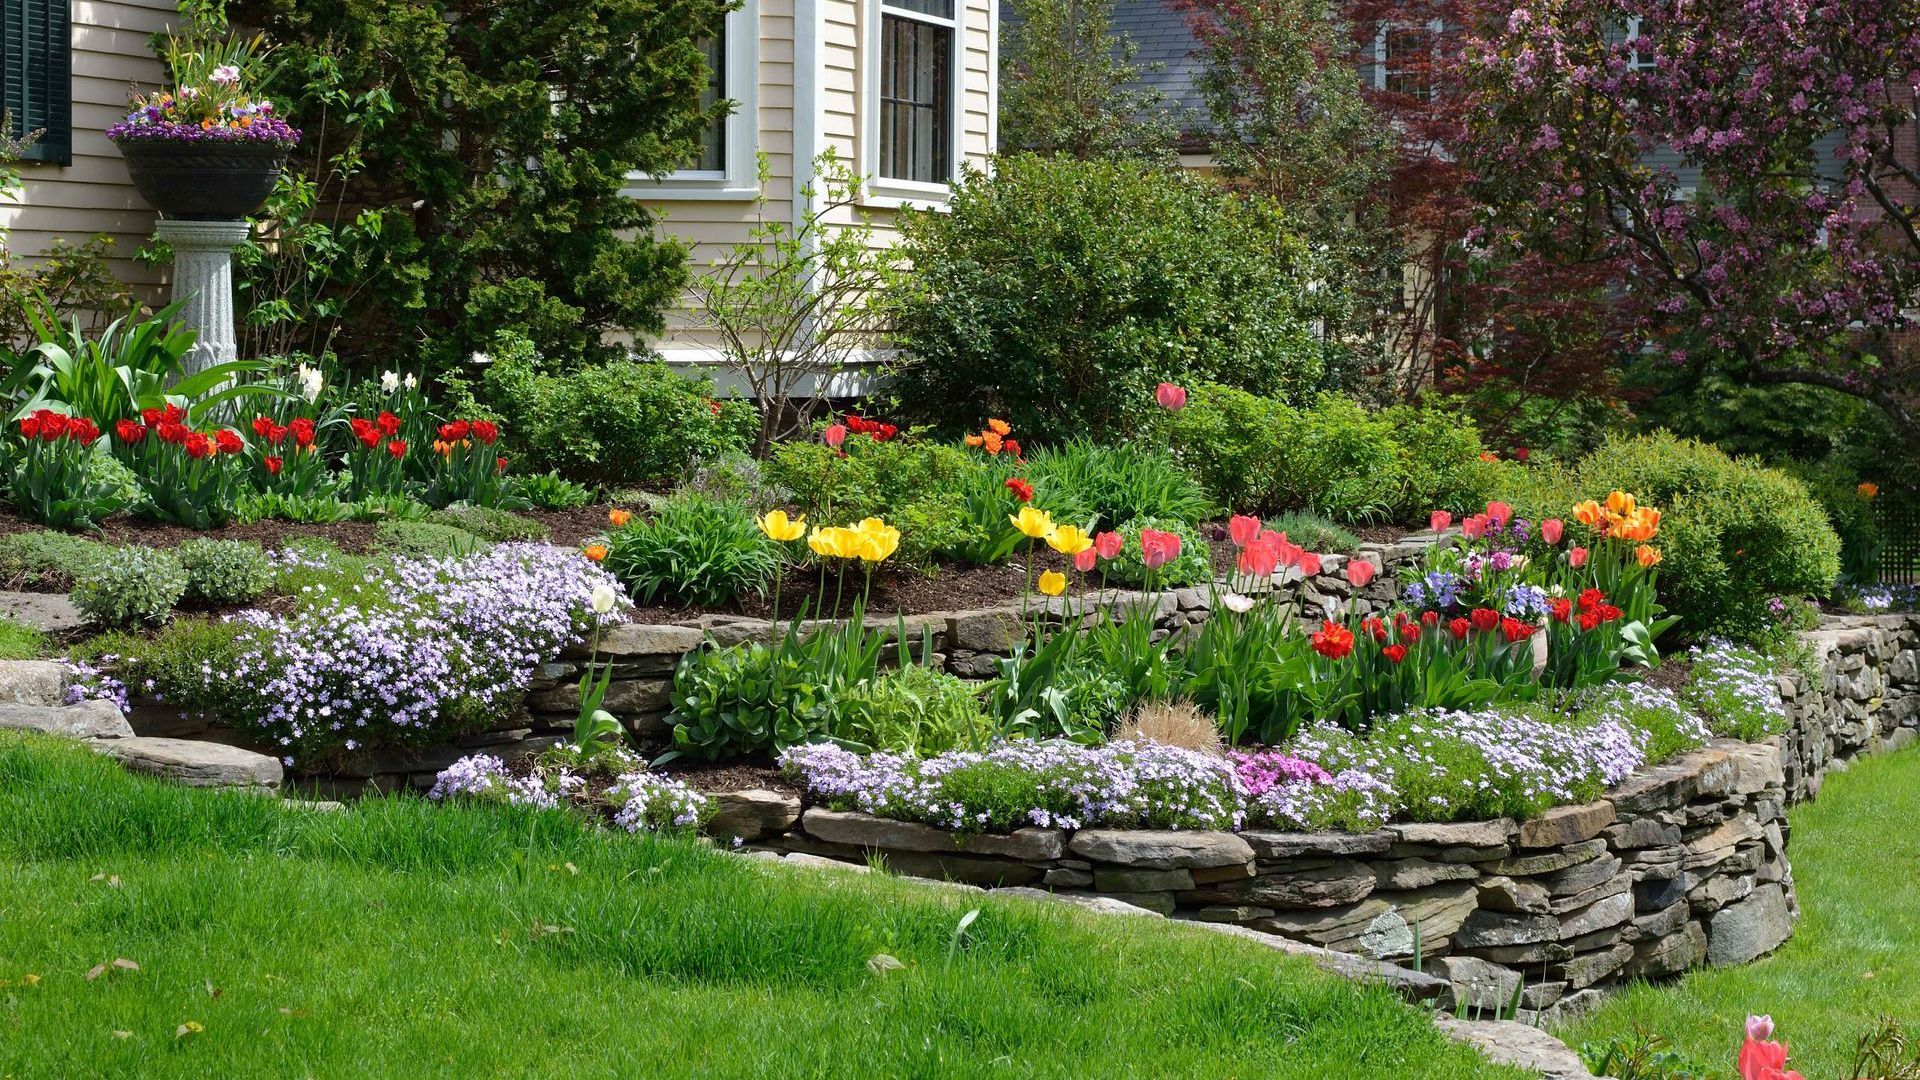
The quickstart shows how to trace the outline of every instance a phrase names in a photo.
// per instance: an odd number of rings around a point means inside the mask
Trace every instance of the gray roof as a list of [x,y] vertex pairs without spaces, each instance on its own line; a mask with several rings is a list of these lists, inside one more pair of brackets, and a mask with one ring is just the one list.
[[1196,84],[1205,66],[1196,54],[1198,43],[1188,24],[1187,15],[1165,0],[1116,0],[1112,27],[1114,34],[1130,39],[1138,48],[1134,63],[1143,69],[1139,83],[1164,93],[1167,106],[1175,111],[1190,110],[1187,126],[1204,125],[1206,107]]

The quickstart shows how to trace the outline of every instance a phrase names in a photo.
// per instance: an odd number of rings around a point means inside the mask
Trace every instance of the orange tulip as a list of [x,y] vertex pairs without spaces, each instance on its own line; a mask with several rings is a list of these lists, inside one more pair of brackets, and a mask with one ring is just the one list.
[[1879,491],[1878,485],[1870,481],[1861,481],[1857,487],[1857,492],[1862,498],[1870,500],[1874,498],[1878,495]]
[[587,558],[595,562],[601,562],[607,557],[609,550],[605,544],[592,544],[583,549],[583,553]]
[[1662,561],[1662,555],[1658,548],[1646,545],[1642,545],[1636,549],[1636,558],[1641,566],[1650,568]]
[[609,522],[616,527],[626,526],[631,519],[631,513],[625,509],[614,508],[609,511],[608,516]]
[[1591,499],[1575,504],[1572,508],[1572,512],[1576,519],[1590,528],[1598,528],[1604,519],[1603,513],[1599,504]]
[[1004,437],[1010,433],[1011,429],[1009,424],[1003,420],[999,419],[989,419],[987,426],[987,430],[996,435]]

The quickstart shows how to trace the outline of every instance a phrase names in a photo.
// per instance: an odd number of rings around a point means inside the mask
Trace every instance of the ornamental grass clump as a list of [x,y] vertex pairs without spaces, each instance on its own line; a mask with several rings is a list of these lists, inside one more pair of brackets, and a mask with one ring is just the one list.
[[1787,715],[1772,663],[1757,650],[1717,638],[1691,650],[1692,668],[1680,695],[1685,704],[1701,713],[1715,733],[1749,742],[1760,741],[1784,729]]
[[618,586],[612,577],[576,554],[546,545],[510,544],[463,558],[402,560],[367,582],[341,590],[314,590],[292,612],[245,611],[233,619],[251,631],[229,667],[204,673],[230,721],[278,747],[289,761],[310,761],[333,753],[386,745],[425,745],[463,732],[481,729],[518,704],[537,665],[551,660],[596,625],[619,623],[630,606],[623,600],[603,615],[589,607],[596,586]]
[[924,823],[963,832],[1002,832],[1029,825],[1072,829],[1099,826],[1182,829],[1233,829],[1243,822],[1241,789],[1231,765],[1222,758],[1155,744],[1115,743],[1097,747],[1019,742],[1000,745],[984,752],[953,752],[922,760],[899,754],[878,753],[863,757],[829,742],[792,746],[779,756],[781,767],[829,807]]

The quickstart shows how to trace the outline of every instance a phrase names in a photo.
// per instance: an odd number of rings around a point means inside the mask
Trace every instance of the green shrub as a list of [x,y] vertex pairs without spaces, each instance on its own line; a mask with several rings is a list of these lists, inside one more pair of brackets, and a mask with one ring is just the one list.
[[623,581],[636,602],[676,601],[699,607],[719,607],[746,593],[763,592],[772,579],[780,556],[774,544],[759,529],[753,513],[743,506],[686,493],[665,499],[650,518],[638,518],[610,533],[605,567]]
[[537,510],[569,510],[585,506],[594,499],[593,489],[561,477],[557,471],[528,475],[510,475],[507,480],[507,491]]
[[1033,453],[1022,475],[1035,486],[1037,496],[1042,488],[1091,514],[1093,518],[1063,519],[1101,530],[1121,527],[1140,516],[1196,523],[1212,515],[1215,506],[1197,480],[1162,451],[1148,449],[1137,444],[1103,445],[1076,438],[1057,448],[1044,448]]
[[189,574],[173,552],[137,547],[107,548],[98,560],[77,572],[70,597],[75,606],[90,619],[110,628],[142,623],[157,624],[167,621],[187,590]]
[[683,657],[676,671],[668,722],[674,725],[675,748],[711,760],[723,760],[755,753],[773,753],[822,733],[827,721],[828,699],[814,672],[796,655],[758,642],[697,651]]
[[1744,639],[1763,633],[1769,621],[1768,598],[1807,595],[1824,591],[1838,574],[1840,542],[1822,509],[1800,482],[1780,471],[1730,457],[1711,445],[1663,433],[1614,437],[1571,468],[1509,466],[1498,471],[1498,491],[1522,518],[1569,517],[1572,503],[1620,489],[1663,512],[1656,544],[1664,556],[1657,573],[1661,604],[1680,617],[1685,636],[1698,639],[1715,633]]
[[26,660],[40,657],[47,652],[47,636],[39,629],[11,617],[0,616],[0,660]]
[[1281,430],[1292,410],[1282,402],[1230,387],[1204,384],[1190,390],[1188,406],[1163,418],[1162,426],[1175,459],[1197,477],[1215,502],[1236,512],[1258,512],[1279,507],[1276,465],[1282,458]]
[[972,173],[958,186],[946,213],[908,216],[903,222],[902,247],[914,271],[887,299],[894,339],[902,354],[892,385],[907,416],[957,432],[999,416],[1033,444],[1080,435],[1108,441],[1131,434],[1155,411],[1154,387],[1162,379],[1186,385],[1213,381],[1290,399],[1323,381],[1333,349],[1315,333],[1315,319],[1343,302],[1341,288],[1319,276],[1313,254],[1292,232],[1280,205],[1194,176],[1130,163],[1016,155],[1000,159],[991,175]]
[[1313,552],[1326,553],[1347,553],[1355,551],[1362,542],[1357,535],[1322,516],[1309,513],[1289,512],[1268,518],[1264,525],[1270,530],[1286,534],[1289,540]]
[[761,462],[745,452],[728,452],[712,459],[697,463],[690,475],[675,490],[694,493],[725,501],[739,501],[755,507],[772,507],[790,502],[793,494],[768,478]]
[[1104,565],[1105,578],[1111,584],[1139,587],[1145,584],[1148,576],[1140,541],[1140,530],[1151,529],[1178,534],[1182,540],[1180,556],[1151,572],[1155,588],[1184,586],[1210,580],[1212,575],[1210,546],[1195,529],[1183,522],[1149,517],[1135,517],[1124,531],[1126,544],[1120,556]]
[[982,456],[948,444],[907,435],[886,442],[851,434],[844,445],[845,456],[816,440],[798,440],[779,445],[761,469],[761,483],[790,493],[812,523],[824,525],[849,524],[867,517],[881,517],[902,530],[900,559],[914,564],[962,551],[978,541],[980,533],[967,508],[967,494],[989,480],[993,468]]
[[1375,412],[1344,396],[1325,393],[1303,409],[1222,386],[1205,386],[1192,391],[1187,408],[1163,418],[1161,427],[1177,460],[1197,476],[1213,500],[1238,512],[1310,511],[1341,521],[1422,521],[1434,508],[1464,512],[1480,508],[1493,488],[1495,467],[1479,459],[1484,447],[1473,421],[1430,406],[1399,406]]
[[874,750],[910,753],[925,756],[956,749],[980,749],[991,738],[991,723],[975,688],[960,678],[917,664],[910,664],[857,686],[835,698],[829,732],[835,739],[857,743]]
[[181,618],[150,635],[118,631],[97,635],[69,653],[73,660],[111,666],[130,692],[185,712],[219,714],[228,703],[216,680],[209,680],[203,672],[236,670],[239,656],[255,644],[252,630],[244,624],[222,619]]
[[35,589],[66,590],[83,571],[96,564],[108,548],[98,541],[53,531],[31,531],[0,535],[0,582],[8,589]]
[[491,543],[482,537],[456,526],[436,520],[387,520],[376,529],[373,541],[374,549],[409,558],[446,558],[472,554],[491,547]]
[[261,546],[250,542],[196,538],[184,542],[175,549],[175,554],[187,575],[186,598],[212,604],[230,604],[250,602],[265,594],[274,581],[273,566]]
[[506,542],[545,540],[551,533],[545,525],[497,508],[468,505],[458,505],[436,510],[424,519],[426,523],[452,526],[489,541]]
[[555,469],[571,479],[602,483],[655,485],[678,480],[693,462],[746,447],[759,425],[752,405],[740,400],[717,400],[710,382],[682,376],[658,361],[622,360],[588,367],[560,376],[543,373],[525,353],[510,351],[499,355],[485,372],[479,392],[481,400],[502,417],[509,456],[531,470]]

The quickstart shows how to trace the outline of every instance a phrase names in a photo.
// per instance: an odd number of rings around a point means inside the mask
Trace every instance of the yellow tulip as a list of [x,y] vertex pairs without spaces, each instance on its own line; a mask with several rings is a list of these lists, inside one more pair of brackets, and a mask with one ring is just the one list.
[[762,532],[771,539],[781,542],[788,542],[799,538],[806,533],[805,516],[801,515],[791,518],[782,510],[775,509],[769,511],[758,519],[758,525]]
[[1010,515],[1009,520],[1021,533],[1030,539],[1041,539],[1055,530],[1049,513],[1035,508],[1030,505],[1022,506],[1017,515]]
[[1043,594],[1050,597],[1062,595],[1066,587],[1068,579],[1062,574],[1055,571],[1045,571],[1038,577],[1037,589]]
[[834,544],[831,534],[837,530],[815,527],[808,536],[807,541],[810,550],[817,556],[826,557],[834,555]]
[[1069,556],[1076,555],[1093,546],[1093,539],[1077,526],[1071,525],[1063,525],[1057,527],[1045,537],[1047,544],[1056,551]]
[[868,563],[879,563],[891,556],[898,548],[900,533],[896,528],[884,527],[876,531],[860,531],[856,537],[857,554],[859,558]]
[[1636,508],[1636,500],[1631,494],[1616,489],[1607,496],[1606,503],[1607,509],[1616,514],[1624,516],[1632,514]]
[[877,534],[885,531],[888,527],[882,518],[875,517],[868,517],[857,524],[857,531],[864,534]]

